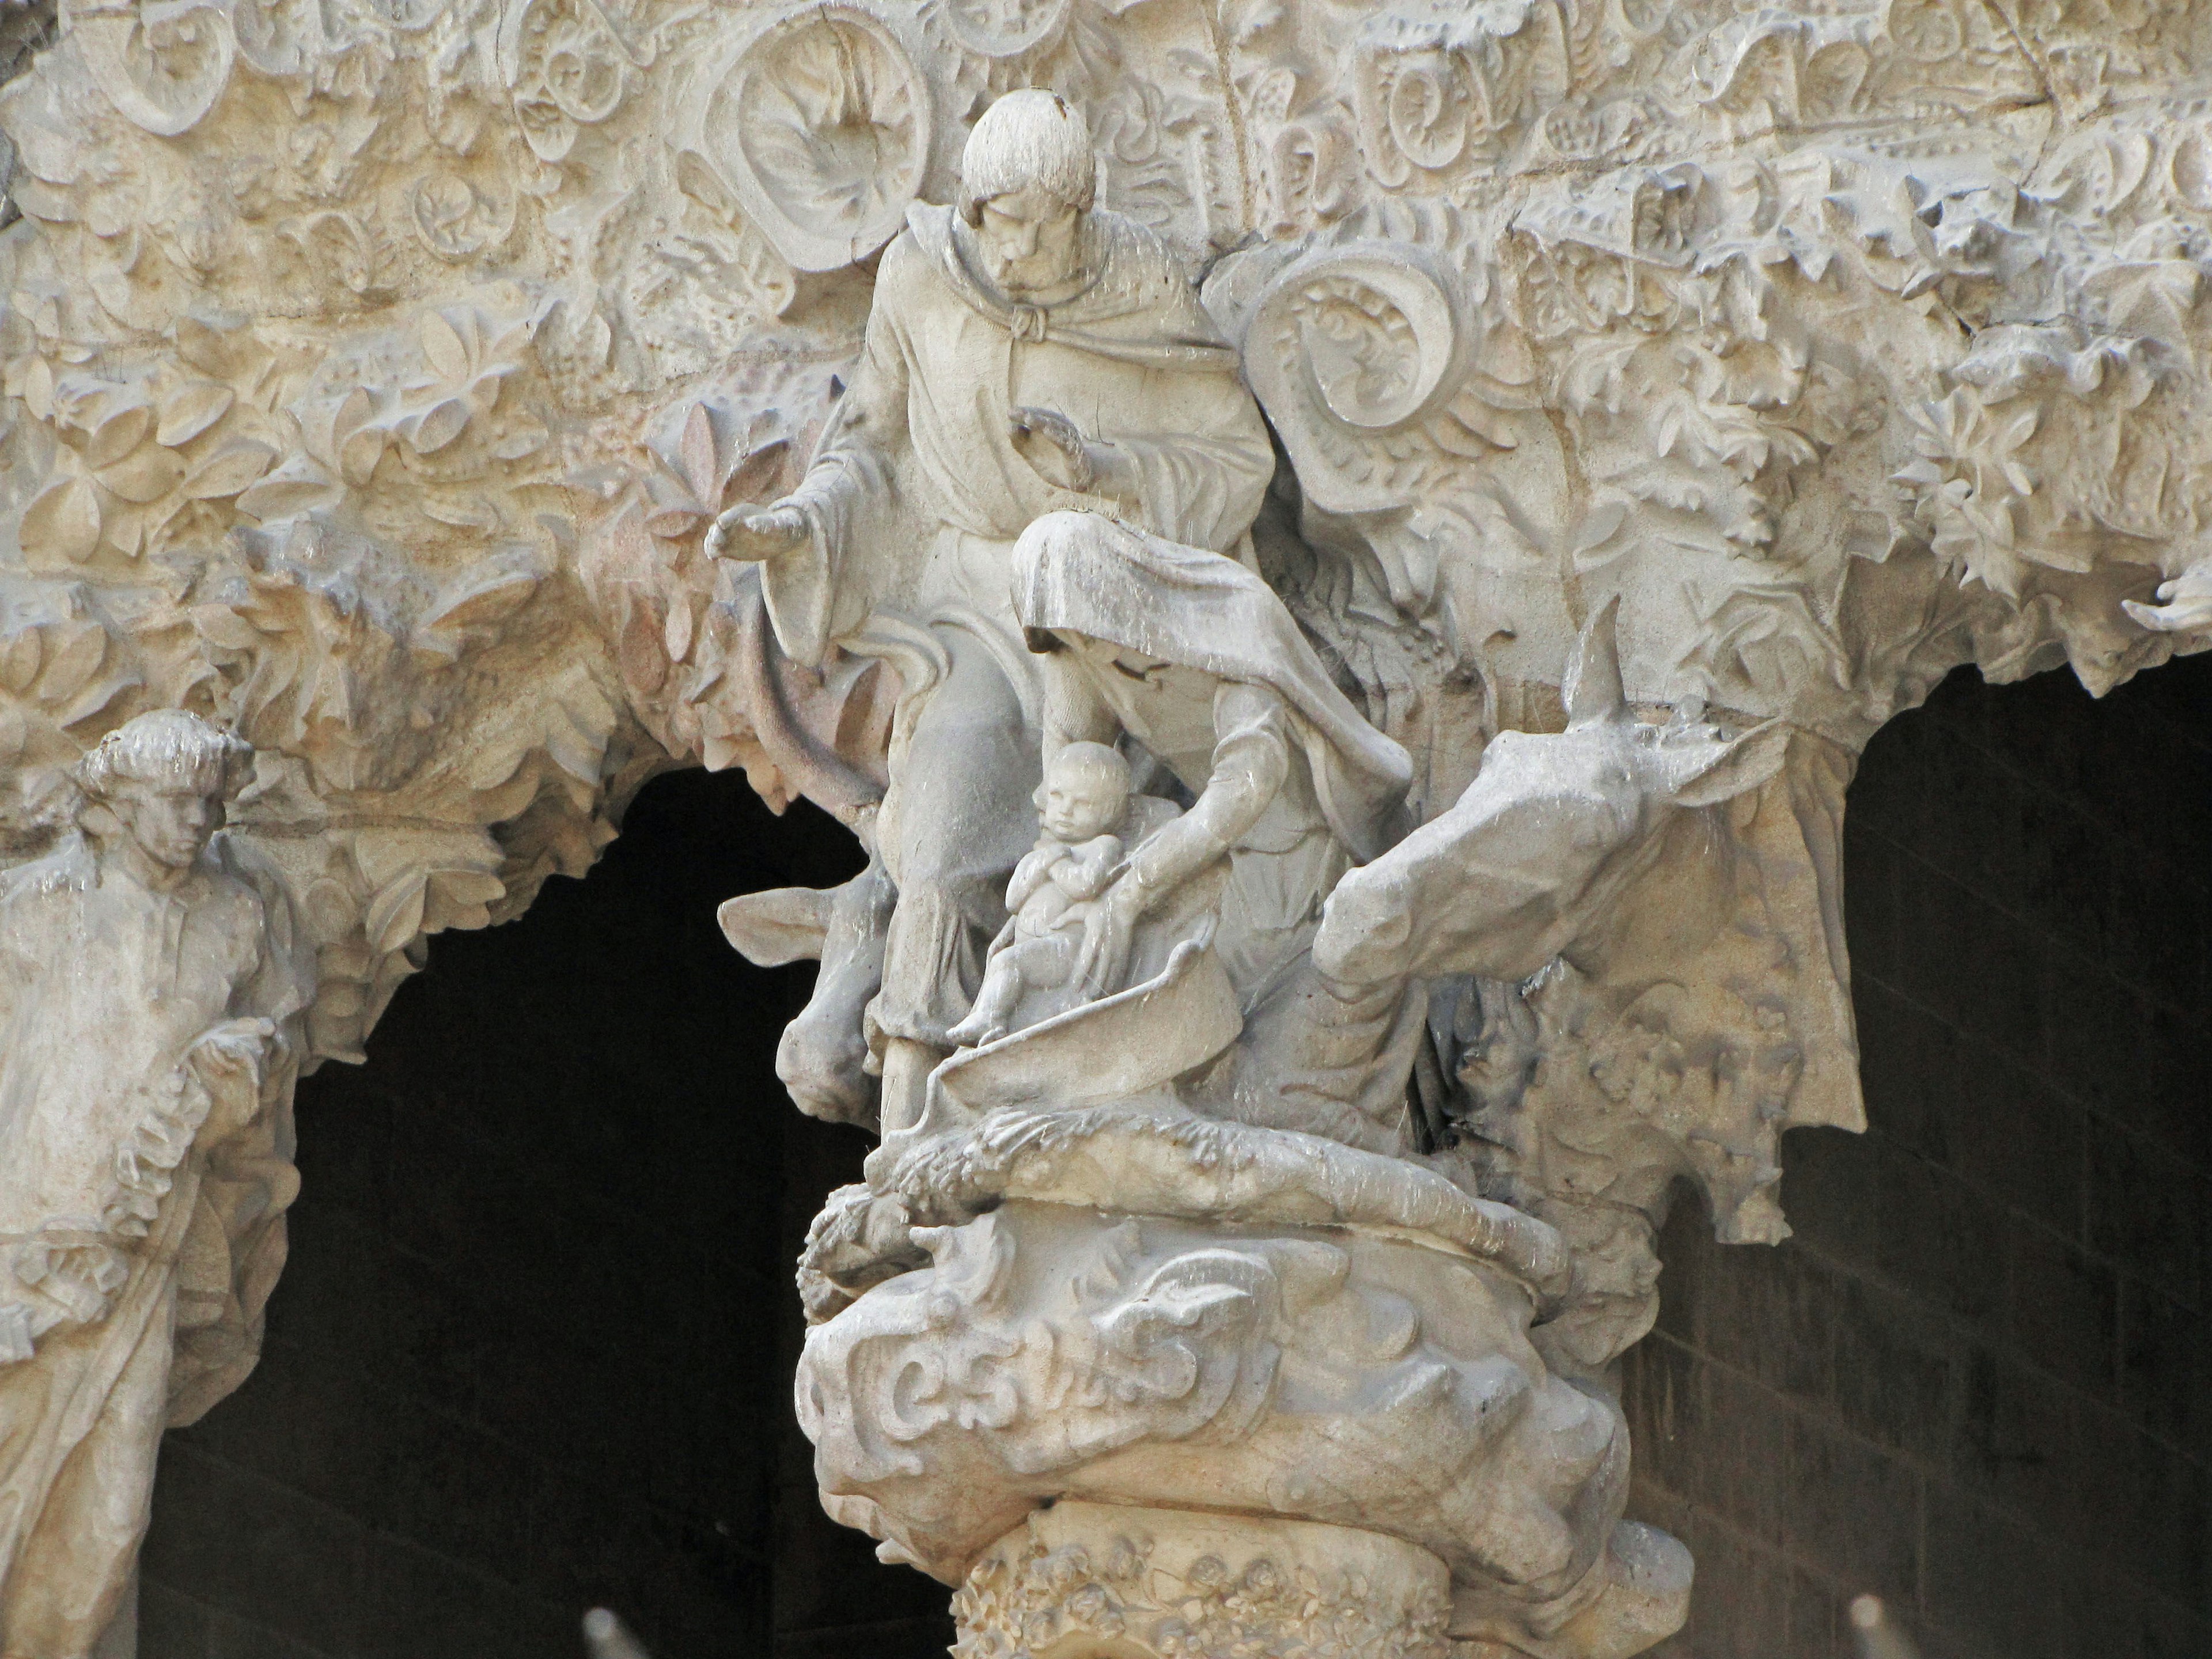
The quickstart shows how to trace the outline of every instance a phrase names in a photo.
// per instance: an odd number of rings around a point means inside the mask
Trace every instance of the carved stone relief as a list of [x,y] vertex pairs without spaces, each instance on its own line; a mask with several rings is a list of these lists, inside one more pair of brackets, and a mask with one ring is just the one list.
[[[248,1364],[254,1315],[264,1247],[197,1223],[226,1133],[279,1133],[292,1070],[353,1059],[433,933],[515,915],[549,875],[584,873],[641,782],[669,765],[739,766],[773,806],[811,798],[860,837],[869,870],[841,890],[740,896],[721,920],[757,960],[823,959],[778,1066],[803,1109],[884,1131],[866,1185],[833,1198],[801,1267],[814,1332],[802,1394],[832,1505],[960,1590],[967,1651],[1225,1653],[1278,1638],[1287,1581],[1344,1652],[1626,1656],[1664,1638],[1687,1584],[1680,1547],[1619,1522],[1627,1450],[1607,1372],[1650,1324],[1667,1195],[1686,1178],[1727,1239],[1774,1241],[1782,1133],[1860,1121],[1838,865],[1844,788],[1868,737],[1962,662],[2002,680],[2067,664],[2094,692],[2212,641],[2203,296],[2212,235],[2205,7],[1888,0],[1762,7],[1638,1],[886,0],[687,8],[662,0],[129,0],[0,9],[0,891],[58,928],[113,838],[87,758],[161,711],[188,711],[241,748],[207,900],[245,906],[296,1000],[229,1006],[246,965],[190,957],[225,1020],[256,1020],[257,1107],[161,1132],[179,1155],[133,1242],[83,1244],[84,1282],[25,1260],[0,1382],[113,1339],[130,1285],[212,1309],[228,1358],[160,1356],[204,1407]],[[1357,1439],[1378,1468],[1442,1437],[1456,1455],[1414,1498],[1329,1460]],[[0,1621],[36,1620],[59,1567],[0,1565]],[[23,1017],[60,1029],[37,954],[0,937]],[[191,1031],[114,1073],[188,1073]],[[0,1204],[37,1209],[37,1159],[0,1177]],[[1364,1590],[1313,1564],[1332,1549],[1373,1555]]]

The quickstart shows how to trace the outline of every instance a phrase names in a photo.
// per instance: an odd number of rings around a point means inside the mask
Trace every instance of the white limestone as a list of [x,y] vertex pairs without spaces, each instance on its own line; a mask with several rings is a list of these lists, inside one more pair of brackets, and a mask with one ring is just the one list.
[[252,750],[187,713],[143,714],[106,736],[76,771],[85,800],[77,830],[55,851],[0,875],[0,1420],[8,1430],[0,1468],[0,1650],[12,1656],[82,1655],[98,1640],[130,1590],[162,1427],[192,1421],[249,1372],[258,1352],[263,1307],[284,1256],[283,1212],[297,1191],[289,1109],[301,1011],[313,993],[280,884],[216,831]]
[[[2212,639],[2203,283],[2212,252],[2212,131],[2185,89],[2212,65],[2212,8],[2191,0],[2138,17],[2027,0],[1242,2],[994,0],[682,6],[667,0],[202,0],[91,7],[0,11],[0,124],[15,222],[0,239],[0,995],[28,1036],[0,1056],[0,1135],[40,1136],[0,1167],[0,1441],[57,1367],[128,1355],[97,1432],[136,1437],[106,1513],[141,1513],[154,1423],[203,1408],[243,1373],[280,1238],[290,1078],[362,1044],[432,933],[515,915],[549,873],[586,871],[639,783],[666,764],[741,765],[770,804],[820,802],[872,855],[846,887],[735,897],[723,927],[757,960],[823,959],[777,1067],[804,1109],[885,1130],[865,1186],[832,1195],[801,1267],[813,1328],[801,1388],[829,1502],[961,1590],[966,1651],[1094,1652],[1110,1606],[1127,1650],[1216,1654],[1251,1631],[1170,1621],[1130,1561],[1270,1584],[1331,1549],[1373,1558],[1367,1591],[1315,1581],[1351,1652],[1595,1657],[1648,1648],[1681,1617],[1688,1568],[1679,1546],[1619,1521],[1628,1450],[1607,1376],[1653,1317],[1656,1231],[1678,1177],[1698,1184],[1725,1238],[1779,1239],[1779,1138],[1791,1126],[1860,1124],[1839,872],[1843,791],[1866,738],[1960,662],[2001,680],[2069,663],[2094,691]],[[76,1522],[45,1452],[0,1471],[27,1499],[0,1543],[7,1658],[82,1659],[129,1567],[130,1527]],[[176,708],[235,736],[227,832],[181,860],[87,755]],[[85,1228],[86,1295],[26,1267],[54,1217],[100,1218],[134,1094],[207,1074],[208,1117],[173,1127],[143,1235]],[[1036,793],[1069,745],[1097,743],[1130,763],[1120,817],[1041,834]],[[99,985],[57,971],[50,939],[112,908],[118,969]],[[155,922],[174,925],[175,1028],[125,1008]],[[175,1351],[131,1332],[173,1295]],[[259,1198],[219,1199],[250,1146]]]

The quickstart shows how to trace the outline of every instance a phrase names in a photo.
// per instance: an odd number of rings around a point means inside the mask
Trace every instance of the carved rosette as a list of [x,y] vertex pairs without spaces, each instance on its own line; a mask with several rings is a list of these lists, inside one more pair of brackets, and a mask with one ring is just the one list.
[[239,50],[228,10],[210,0],[167,0],[162,3],[89,5],[73,9],[72,27],[94,79],[120,113],[146,132],[173,138],[193,128],[209,112],[227,86]]
[[935,120],[929,86],[887,21],[865,6],[836,0],[784,16],[744,46],[703,105],[698,143],[778,252],[797,270],[840,270],[876,252],[903,226],[906,207],[918,198],[930,163]]
[[984,1554],[954,1598],[958,1659],[1445,1659],[1449,1598],[1444,1564],[1424,1550],[1376,1533],[1291,1521],[1069,1502],[1036,1511]]

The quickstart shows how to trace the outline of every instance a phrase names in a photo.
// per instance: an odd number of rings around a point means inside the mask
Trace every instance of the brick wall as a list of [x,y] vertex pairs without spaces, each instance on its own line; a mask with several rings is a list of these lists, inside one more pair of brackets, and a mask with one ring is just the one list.
[[[799,1328],[788,1267],[819,1194],[856,1174],[861,1141],[793,1114],[769,1073],[774,1033],[805,995],[807,969],[760,975],[736,961],[712,927],[713,903],[733,891],[845,874],[850,845],[815,816],[771,820],[734,778],[690,774],[657,782],[587,884],[556,882],[520,923],[435,942],[432,971],[404,988],[362,1068],[329,1067],[301,1090],[302,1194],[262,1368],[236,1395],[167,1444],[145,1565],[143,1659],[547,1659],[576,1653],[575,1616],[595,1601],[623,1608],[666,1659],[921,1659],[945,1644],[945,1593],[821,1516],[787,1399]],[[1698,1554],[1701,1595],[1672,1659],[1824,1659],[1843,1653],[1839,1607],[1865,1588],[1897,1598],[1934,1659],[2203,1659],[2208,1534],[2203,1181],[2212,1168],[2212,661],[2200,659],[2092,703],[2061,676],[1994,692],[1964,677],[1878,738],[1852,791],[1846,878],[1872,1134],[1791,1136],[1784,1198],[1800,1234],[1779,1250],[1720,1249],[1689,1204],[1668,1232],[1663,1328],[1628,1363],[1643,1514],[1672,1527]]]
[[2212,1654],[2206,1240],[2212,1119],[2212,659],[2154,673],[2097,704],[2060,674],[1996,690],[1965,672],[1875,738],[1850,793],[1846,860],[1850,939],[1870,1133],[1802,1132],[1786,1140],[1784,1203],[1798,1234],[1778,1250],[1717,1247],[1692,1202],[1667,1231],[1662,1327],[1626,1367],[1639,1474],[1636,1511],[1674,1529],[1697,1553],[1700,1589],[1691,1628],[1662,1652],[1684,1659],[1826,1659],[1850,1653],[1840,1609],[1861,1590],[1882,1594],[1935,1659],[2196,1659]]

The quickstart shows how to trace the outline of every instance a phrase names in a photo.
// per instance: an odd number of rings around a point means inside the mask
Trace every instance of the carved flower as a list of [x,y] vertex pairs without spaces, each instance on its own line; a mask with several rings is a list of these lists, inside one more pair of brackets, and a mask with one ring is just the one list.
[[137,559],[170,520],[192,503],[226,501],[247,492],[276,458],[269,443],[218,429],[237,400],[229,386],[185,375],[167,363],[149,381],[128,384],[74,373],[55,380],[41,359],[25,368],[16,383],[32,415],[50,421],[61,442],[53,479],[25,509],[19,533],[27,558],[36,567],[62,568],[85,564],[104,548],[125,559]]
[[928,84],[895,35],[864,8],[832,0],[772,25],[748,46],[707,108],[707,149],[747,212],[792,267],[802,270],[833,270],[866,257],[896,233],[922,184],[931,149],[933,118]]
[[1965,45],[1965,26],[1953,0],[1891,0],[1887,22],[1889,37],[1906,56],[1926,64],[1940,63],[1955,55]]
[[612,114],[627,90],[629,56],[623,43],[612,34],[598,8],[575,0],[534,0],[522,12],[519,28],[508,38],[501,56],[516,114],[531,149],[543,161],[557,163],[568,155],[582,126],[595,125]]
[[1115,1634],[1121,1631],[1124,1623],[1119,1607],[1103,1587],[1092,1583],[1079,1589],[1068,1599],[1066,1612],[1071,1622],[1103,1634]]
[[1971,391],[1963,386],[1940,400],[1907,410],[1917,458],[1893,476],[1911,491],[1936,557],[2008,598],[2017,599],[2028,565],[2039,563],[2065,568],[2081,568],[2071,555],[2021,544],[2014,508],[2034,490],[2034,477],[2015,457],[2039,425],[2040,410],[2032,404],[1997,417]]

